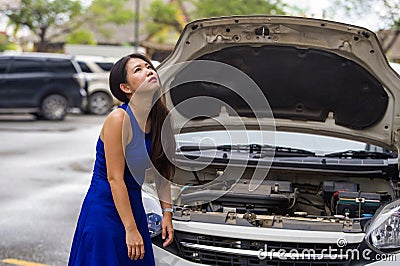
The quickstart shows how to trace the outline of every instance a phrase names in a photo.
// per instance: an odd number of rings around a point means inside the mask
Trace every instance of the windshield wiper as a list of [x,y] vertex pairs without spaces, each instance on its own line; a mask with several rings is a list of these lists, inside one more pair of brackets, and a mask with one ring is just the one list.
[[345,150],[347,151],[335,152],[323,155],[326,157],[351,158],[358,159],[384,159],[393,158],[395,157],[393,153],[388,153],[372,151],[360,150]]
[[192,145],[182,146],[178,149],[183,152],[194,151],[207,150],[214,149],[224,151],[230,151],[234,150],[241,151],[247,151],[254,154],[253,158],[263,158],[267,156],[271,156],[275,153],[275,156],[283,157],[288,156],[286,157],[296,156],[296,157],[300,156],[304,157],[309,156],[315,156],[315,153],[310,151],[296,148],[276,146],[269,145],[251,144],[243,144],[231,145],[227,144],[225,145],[212,146],[196,145]]
[[275,148],[276,147],[270,145],[250,144],[239,144],[233,145],[229,144],[225,144],[223,145],[212,146],[202,145],[187,145],[179,147],[180,152],[181,151],[190,151],[211,150],[215,150],[230,151],[234,150],[241,151],[248,151],[251,153],[256,152],[260,152],[263,150],[269,149],[270,150]]
[[180,146],[178,150],[184,152],[194,151],[207,150],[213,150],[218,149],[216,150],[224,149],[225,146],[227,150],[232,145],[224,145],[216,146],[210,145],[212,146],[202,145],[183,145],[185,146]]
[[[276,147],[275,148],[275,152],[274,156],[277,157],[302,157],[315,156],[315,153],[307,150],[295,148],[278,146]],[[261,152],[261,153],[254,155],[253,158],[263,158],[267,156],[271,156],[271,153],[269,152]]]

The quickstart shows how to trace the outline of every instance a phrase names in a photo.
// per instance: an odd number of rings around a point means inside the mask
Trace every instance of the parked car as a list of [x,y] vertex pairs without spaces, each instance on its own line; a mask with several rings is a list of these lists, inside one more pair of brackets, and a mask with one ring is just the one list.
[[[400,183],[398,162],[400,123],[400,78],[388,64],[375,33],[364,28],[330,21],[303,18],[263,16],[238,16],[197,20],[186,25],[174,50],[159,66],[159,73],[166,93],[167,105],[171,109],[177,144],[175,161],[177,168],[172,187],[174,243],[164,249],[162,245],[160,222],[162,214],[154,207],[157,200],[146,196],[149,222],[156,265],[397,265],[400,260]],[[148,194],[153,194],[155,184],[150,183],[143,185]]]
[[[87,56],[79,55],[75,56],[81,68],[85,75],[87,81],[86,88],[88,95],[87,105],[83,107],[83,111],[91,114],[102,115],[107,113],[115,106],[120,104],[120,101],[113,96],[110,91],[108,81],[109,77],[109,73],[114,63],[119,58],[115,58],[96,56]],[[160,62],[154,61],[152,62],[157,66]]]
[[0,80],[1,84],[0,95],[0,113],[30,113],[40,118],[48,120],[63,120],[69,110],[74,108],[79,110],[84,102],[86,95],[84,88],[85,81],[79,65],[72,57],[60,54],[32,53],[5,53],[0,55]]
[[109,78],[109,73],[115,60],[117,59],[112,58],[106,58],[98,56],[75,56],[76,59],[81,68],[84,73],[86,79],[87,101],[87,105],[83,106],[83,111],[91,114],[102,115],[106,114],[111,110],[113,106],[118,105],[120,102],[114,97],[113,97],[109,88],[108,80]]

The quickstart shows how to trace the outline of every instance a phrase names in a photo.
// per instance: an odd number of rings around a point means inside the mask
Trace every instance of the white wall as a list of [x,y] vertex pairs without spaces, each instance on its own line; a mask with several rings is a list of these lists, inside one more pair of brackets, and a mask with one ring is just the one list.
[[[136,52],[134,47],[119,46],[97,45],[81,45],[69,44],[65,44],[64,49],[64,54],[75,55],[90,55],[110,57],[115,57],[117,58]],[[138,52],[143,53],[147,53],[144,47],[140,47]]]

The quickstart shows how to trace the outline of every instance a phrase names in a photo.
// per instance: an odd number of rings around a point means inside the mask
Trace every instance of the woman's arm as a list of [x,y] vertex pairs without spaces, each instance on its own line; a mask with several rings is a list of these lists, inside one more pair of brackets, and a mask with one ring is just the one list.
[[[171,186],[169,181],[164,178],[160,176],[156,177],[160,179],[162,179],[157,181],[156,183],[157,191],[160,202],[161,207],[163,210],[172,208],[171,199]],[[162,225],[162,239],[165,239],[163,246],[165,247],[171,244],[173,240],[174,232],[173,226],[172,223],[172,212],[163,212]]]
[[[163,212],[162,225],[162,239],[166,239],[165,240],[163,244],[163,247],[165,247],[171,244],[173,240],[174,232],[173,226],[172,223],[172,212]],[[161,202],[160,201],[162,209],[169,208],[171,208],[171,203]],[[166,238],[167,234],[169,236]]]
[[117,109],[110,114],[105,121],[101,135],[101,137],[104,143],[108,180],[111,188],[113,198],[116,208],[125,228],[126,234],[126,242],[128,250],[128,256],[132,259],[136,260],[140,257],[142,259],[144,255],[144,249],[143,240],[137,228],[133,214],[126,186],[124,180],[125,158],[123,148],[122,129],[125,113],[122,109]]

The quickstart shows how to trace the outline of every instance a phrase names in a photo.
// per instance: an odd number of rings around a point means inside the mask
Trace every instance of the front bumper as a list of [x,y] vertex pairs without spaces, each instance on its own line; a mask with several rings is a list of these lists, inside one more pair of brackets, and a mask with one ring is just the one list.
[[[174,242],[166,248],[162,247],[162,241],[160,236],[153,237],[153,247],[157,265],[250,265],[254,266],[281,265],[347,265],[351,266],[360,265],[399,265],[400,259],[400,254],[378,254],[368,248],[363,239],[363,234],[357,233],[348,233],[313,231],[306,231],[279,229],[257,228],[249,228],[238,226],[229,226],[203,223],[174,221],[175,235]],[[340,248],[338,239],[344,240],[344,245]],[[254,234],[257,230],[259,235]]]
[[192,262],[189,261],[179,257],[168,251],[153,244],[153,249],[155,260],[157,266],[192,266],[205,265]]
[[[155,260],[157,266],[190,266],[211,265],[209,264],[202,264],[189,261],[174,254],[158,246],[153,244],[153,249]],[[345,262],[341,264],[331,264],[334,265],[358,265],[362,266],[366,265],[373,266],[392,266],[399,265],[400,259],[400,253],[390,257],[386,255],[384,256],[380,255],[380,258],[376,258],[377,260],[373,262],[369,262],[364,260],[355,261],[351,262]],[[283,265],[297,265],[298,262],[300,266],[301,265],[307,265],[300,260],[282,260]],[[268,260],[260,260],[259,264],[252,264],[255,265],[267,265]],[[323,265],[317,260],[315,260],[315,265]],[[223,265],[230,265],[227,260],[227,264]],[[314,265],[313,261],[310,265]],[[279,265],[277,264],[270,264],[273,265]],[[213,265],[218,265],[217,263]],[[236,265],[235,263],[231,265]]]

